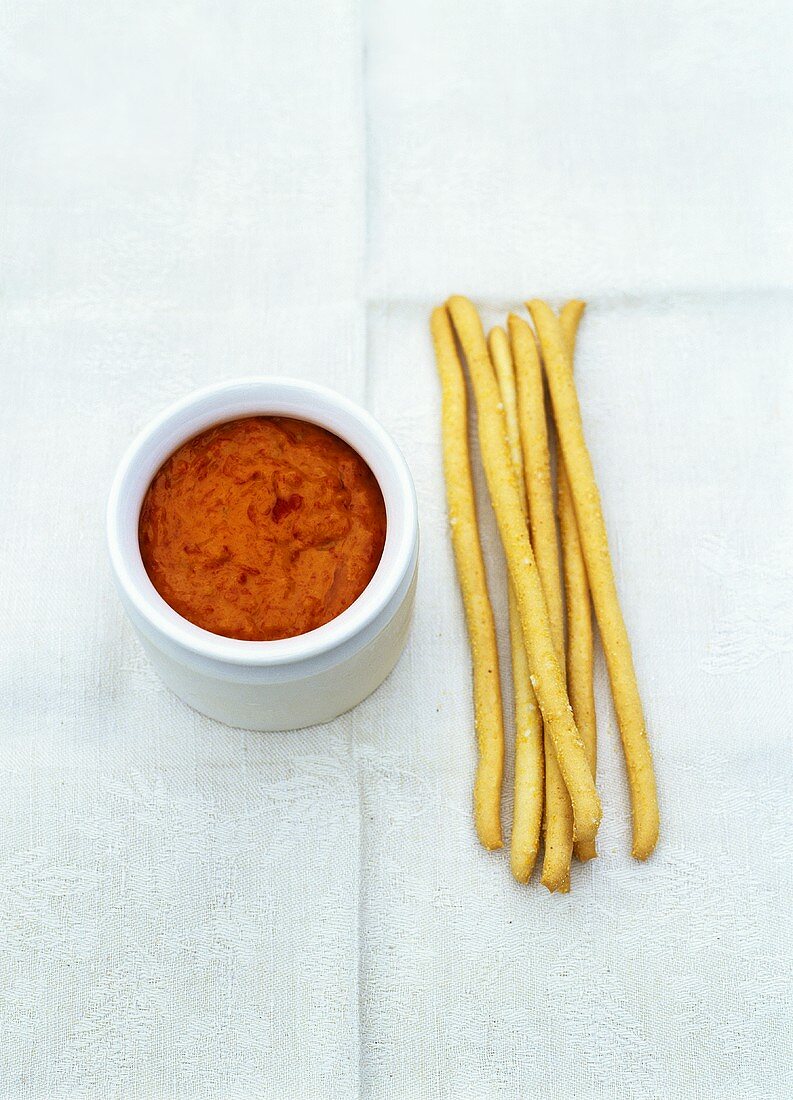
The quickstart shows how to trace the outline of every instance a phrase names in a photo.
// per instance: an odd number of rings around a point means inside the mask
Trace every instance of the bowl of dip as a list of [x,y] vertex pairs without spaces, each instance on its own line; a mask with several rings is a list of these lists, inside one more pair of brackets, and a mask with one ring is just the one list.
[[176,695],[199,712],[233,726],[259,730],[282,730],[323,723],[350,709],[377,688],[395,665],[405,645],[414,598],[418,555],[418,520],[414,485],[401,451],[372,416],[350,400],[320,385],[288,379],[254,378],[221,383],[195,392],[165,410],[141,432],[124,455],[113,482],[107,508],[107,538],[114,580],[126,612],[159,676]]

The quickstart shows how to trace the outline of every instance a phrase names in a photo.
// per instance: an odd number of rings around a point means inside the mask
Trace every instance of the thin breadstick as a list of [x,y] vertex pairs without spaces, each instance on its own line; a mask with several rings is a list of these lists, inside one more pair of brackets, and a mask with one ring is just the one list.
[[[566,602],[567,640],[567,679],[568,691],[575,719],[585,746],[592,774],[596,778],[596,719],[593,678],[593,637],[590,595],[573,503],[563,457],[560,452],[557,456],[558,468],[558,508]],[[561,324],[572,367],[578,326],[586,304],[574,299],[566,304],[559,315]],[[576,858],[583,863],[597,855],[595,842],[583,842],[575,841],[574,851]]]
[[[517,379],[519,418],[529,510],[531,541],[544,594],[555,652],[563,673],[565,662],[564,637],[564,608],[554,505],[542,370],[533,332],[526,321],[511,313],[508,323]],[[546,732],[545,823],[545,849],[541,882],[551,891],[568,891],[573,844],[573,815],[569,795],[557,761],[552,742]]]
[[466,358],[478,409],[478,432],[484,470],[510,574],[516,590],[524,637],[527,645],[532,684],[542,712],[545,727],[549,730],[573,807],[575,826],[579,836],[591,839],[595,836],[602,813],[582,742],[575,726],[563,676],[555,654],[546,607],[530,541],[520,504],[520,494],[506,439],[506,427],[497,384],[479,317],[473,304],[463,297],[455,296],[446,303]]
[[[543,810],[544,758],[542,718],[531,683],[528,660],[514,584],[509,580],[509,623],[514,692],[515,727],[514,782],[514,801],[510,856],[511,870],[516,880],[524,884],[530,879],[538,853]],[[513,364],[506,332],[498,327],[490,331],[488,343],[498,382],[505,416],[509,448],[518,483],[521,504],[526,515],[525,493],[521,490],[523,483],[523,462],[517,415],[517,402]]]
[[518,406],[514,365],[507,335],[503,328],[496,326],[488,334],[488,348],[496,376],[502,401],[508,443],[512,464],[516,474],[516,480],[523,516],[527,516],[527,501],[523,477],[523,457],[518,416]]
[[574,504],[579,535],[584,555],[591,594],[606,659],[625,757],[633,814],[633,855],[640,860],[646,859],[654,849],[658,838],[659,818],[655,777],[627,632],[619,603],[602,512],[592,464],[585,442],[580,410],[569,357],[559,319],[545,303],[536,300],[528,303],[540,339],[557,428]]
[[442,392],[442,429],[444,470],[450,530],[457,572],[462,595],[472,656],[475,722],[478,748],[478,759],[474,789],[474,817],[477,834],[483,846],[490,850],[500,848],[503,844],[500,817],[504,748],[501,690],[494,618],[488,592],[477,522],[467,434],[467,397],[465,380],[446,308],[440,307],[432,312],[431,328]]

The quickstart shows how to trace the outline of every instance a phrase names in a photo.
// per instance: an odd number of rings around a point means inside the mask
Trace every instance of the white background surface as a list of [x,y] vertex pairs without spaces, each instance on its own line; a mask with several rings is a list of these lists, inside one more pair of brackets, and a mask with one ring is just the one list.
[[[0,4],[0,336],[2,713],[0,717],[0,1093],[4,1097],[786,1098],[791,1092],[791,700],[793,597],[793,266],[791,17],[785,4],[606,3],[382,2],[8,2]],[[424,537],[416,619],[407,653],[389,682],[355,712],[322,729],[275,736],[229,730],[191,713],[158,684],[123,618],[111,587],[103,543],[103,504],[115,464],[128,441],[162,405],[203,383],[263,371],[322,380],[367,405],[403,446],[417,484]],[[603,670],[599,667],[601,858],[575,873],[569,898],[513,883],[506,856],[477,848],[469,812],[473,757],[468,654],[446,532],[439,462],[438,395],[427,330],[428,310],[452,291],[473,295],[493,322],[528,295],[587,297],[577,373],[657,761],[663,816],[661,845],[647,866],[632,863],[622,765]],[[503,610],[503,568],[484,496],[483,521],[494,595]]]

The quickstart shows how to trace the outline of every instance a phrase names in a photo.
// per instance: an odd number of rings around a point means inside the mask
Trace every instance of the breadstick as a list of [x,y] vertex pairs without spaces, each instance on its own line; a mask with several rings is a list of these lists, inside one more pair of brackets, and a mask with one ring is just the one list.
[[[514,586],[509,580],[509,620],[515,706],[514,802],[510,857],[512,873],[517,881],[524,883],[530,879],[538,854],[543,808],[544,749],[542,719],[531,684],[528,661]],[[517,415],[517,402],[513,365],[507,337],[503,329],[495,327],[489,334],[488,343],[498,382],[505,416],[508,442],[524,514],[527,507],[523,490],[523,462]]]
[[498,388],[479,317],[472,303],[457,295],[446,303],[467,361],[478,409],[478,430],[484,470],[511,577],[516,591],[524,637],[527,645],[532,684],[542,712],[545,727],[549,730],[572,804],[577,835],[591,839],[596,835],[602,812],[582,743],[574,722],[562,673],[555,654],[546,607],[530,541],[520,506],[520,495],[506,439],[506,429]]
[[[589,587],[580,543],[572,498],[563,458],[560,452],[557,456],[558,466],[558,509],[562,551],[564,585],[566,598],[567,644],[567,685],[574,716],[585,746],[592,774],[596,777],[596,719],[593,680],[593,636]],[[574,300],[566,304],[559,315],[561,324],[572,367],[578,325],[586,303]],[[574,851],[577,859],[584,862],[597,855],[594,842],[575,841]]]
[[591,461],[584,438],[580,410],[570,363],[559,319],[545,303],[536,300],[528,303],[540,339],[558,433],[574,504],[579,534],[585,560],[592,599],[605,653],[626,763],[633,813],[633,855],[642,861],[651,854],[657,842],[659,823],[656,785],[651,756],[627,633],[619,604],[599,497]]
[[[529,509],[531,541],[544,594],[555,652],[561,668],[564,673],[564,609],[554,506],[542,371],[534,335],[527,322],[511,313],[508,323],[516,370],[520,426]],[[573,815],[569,797],[550,739],[546,732],[545,821],[545,846],[542,882],[549,890],[568,891],[573,844]]]
[[483,846],[492,850],[503,846],[500,815],[504,746],[501,690],[494,618],[488,592],[477,522],[467,434],[467,397],[464,375],[456,349],[452,329],[446,309],[440,306],[432,312],[431,328],[442,392],[442,429],[444,470],[450,530],[458,578],[461,589],[472,656],[475,721],[478,749],[478,759],[474,789],[474,815],[477,834]]

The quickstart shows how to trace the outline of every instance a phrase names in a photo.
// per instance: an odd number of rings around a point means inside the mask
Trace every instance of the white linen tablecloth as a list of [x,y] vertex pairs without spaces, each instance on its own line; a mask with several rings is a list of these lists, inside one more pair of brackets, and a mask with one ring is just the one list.
[[[15,1098],[95,1097],[776,1098],[791,1096],[793,536],[793,255],[791,14],[788,4],[624,2],[308,2],[48,0],[2,5],[0,224],[2,711],[0,738],[0,1096]],[[193,387],[226,377],[271,371],[321,380],[367,405],[402,445],[418,486],[423,542],[415,626],[401,664],[374,697],[328,727],[277,735],[232,731],[190,712],[161,686],[139,649],[112,590],[103,539],[103,505],[117,459],[147,418]],[[427,326],[429,309],[453,291],[473,296],[493,323],[529,295],[588,298],[576,370],[657,763],[664,828],[657,853],[646,866],[631,861],[623,765],[600,654],[597,675],[604,820],[596,863],[575,869],[569,898],[513,883],[506,856],[476,846],[470,808],[474,755],[468,651],[446,530],[439,443],[439,401]],[[504,567],[481,481],[482,524],[505,658]]]

